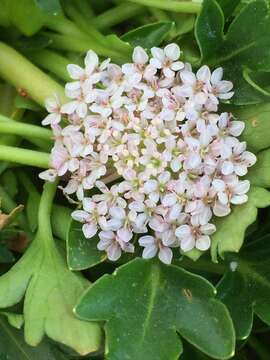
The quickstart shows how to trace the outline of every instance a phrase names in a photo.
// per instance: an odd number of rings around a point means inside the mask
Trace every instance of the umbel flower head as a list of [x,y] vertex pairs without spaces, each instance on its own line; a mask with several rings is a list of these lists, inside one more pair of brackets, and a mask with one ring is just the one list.
[[55,143],[51,155],[51,169],[39,174],[41,178],[52,181],[58,176],[67,180],[63,191],[70,201],[77,203],[79,208],[72,213],[72,218],[82,223],[82,229],[86,238],[99,237],[98,249],[106,252],[109,259],[115,262],[123,252],[133,253],[136,246],[142,247],[142,257],[151,258],[157,255],[165,263],[171,263],[173,255],[173,248],[186,252],[195,248],[205,252],[211,245],[211,235],[217,230],[212,221],[213,216],[223,217],[229,214],[232,206],[244,203],[248,200],[249,181],[240,179],[256,161],[256,156],[246,150],[246,144],[238,139],[244,128],[244,123],[233,118],[231,113],[218,113],[219,100],[230,99],[233,95],[231,82],[222,80],[223,74],[222,67],[211,72],[208,66],[203,66],[194,74],[191,65],[180,61],[180,48],[172,42],[163,49],[155,47],[151,49],[151,57],[142,47],[135,47],[133,54],[133,62],[119,66],[105,59],[100,65],[98,56],[91,50],[86,55],[84,68],[70,63],[67,69],[73,81],[65,85],[66,95],[72,100],[62,106],[56,98],[48,101],[47,108],[50,113],[43,121],[44,125],[50,124],[54,133]]

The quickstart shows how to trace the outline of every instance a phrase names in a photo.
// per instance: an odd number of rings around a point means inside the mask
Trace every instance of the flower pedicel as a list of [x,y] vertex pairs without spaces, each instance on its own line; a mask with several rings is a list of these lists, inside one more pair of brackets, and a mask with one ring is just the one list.
[[[177,44],[169,44],[163,49],[155,47],[151,49],[151,59],[142,47],[134,48],[133,63],[118,66],[105,59],[100,65],[98,57],[91,49],[85,57],[85,69],[77,65],[68,64],[68,72],[74,81],[66,84],[66,95],[72,100],[62,106],[57,99],[48,99],[47,108],[50,113],[43,121],[44,125],[51,125],[55,138],[55,143],[51,155],[51,169],[40,174],[41,178],[52,181],[59,176],[69,180],[62,191],[71,201],[79,203],[81,209],[73,211],[72,218],[83,223],[82,228],[85,238],[91,238],[97,234],[99,238],[98,249],[106,251],[109,259],[115,261],[120,257],[122,252],[133,252],[136,245],[142,246],[144,258],[151,258],[157,255],[163,263],[171,263],[173,253],[171,248],[180,248],[183,253],[196,248],[205,252],[211,245],[211,235],[217,230],[211,220],[214,215],[220,217],[228,215],[231,210],[231,204],[238,205],[248,201],[249,180],[239,180],[256,161],[255,155],[246,150],[246,143],[237,140],[244,128],[244,122],[234,120],[230,113],[217,114],[219,101],[230,99],[233,95],[231,82],[222,80],[223,74],[222,67],[211,72],[207,66],[202,66],[195,75],[190,65],[179,62],[180,50]],[[89,189],[98,188],[98,194],[90,196]],[[139,240],[134,243],[134,233]],[[113,185],[107,186],[114,179]]]

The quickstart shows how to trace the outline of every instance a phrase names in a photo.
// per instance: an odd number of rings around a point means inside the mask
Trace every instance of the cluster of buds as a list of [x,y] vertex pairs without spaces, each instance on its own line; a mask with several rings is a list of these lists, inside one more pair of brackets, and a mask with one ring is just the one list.
[[151,258],[157,255],[162,262],[171,263],[174,249],[185,253],[195,248],[205,252],[211,245],[211,235],[217,230],[211,220],[214,216],[223,217],[230,213],[232,205],[244,204],[248,199],[249,181],[240,179],[256,161],[256,156],[246,150],[246,144],[238,139],[244,128],[244,122],[236,121],[230,113],[217,114],[219,101],[230,99],[233,95],[231,82],[222,80],[223,74],[222,67],[211,72],[208,66],[202,66],[195,74],[189,64],[179,61],[180,51],[178,45],[172,43],[163,48],[151,48],[151,59],[143,48],[135,47],[133,54],[133,62],[119,66],[105,59],[100,65],[98,56],[91,50],[86,55],[84,68],[71,63],[67,69],[73,81],[65,85],[66,95],[72,100],[62,106],[57,99],[47,101],[47,108],[50,113],[43,121],[43,125],[50,125],[56,139],[51,155],[51,168],[40,175],[44,179],[52,181],[57,177],[64,177],[66,181],[63,191],[70,201],[78,204],[78,209],[73,212],[72,217],[82,223],[82,229],[86,238],[99,237],[98,250],[106,251],[109,259],[116,262],[123,252],[135,252],[135,246],[141,246],[143,258]]

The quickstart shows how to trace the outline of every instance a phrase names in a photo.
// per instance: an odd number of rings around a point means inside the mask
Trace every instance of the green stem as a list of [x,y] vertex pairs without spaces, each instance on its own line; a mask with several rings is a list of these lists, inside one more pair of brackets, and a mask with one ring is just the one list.
[[64,35],[73,36],[77,36],[81,37],[82,33],[75,24],[71,21],[62,16],[57,16],[55,17],[48,17],[46,24],[47,28],[58,32]]
[[15,147],[3,145],[0,145],[0,160],[5,161],[17,163],[19,164],[33,166],[47,169],[49,166],[49,161],[50,155],[46,153]]
[[24,89],[30,97],[38,103],[43,106],[46,99],[56,94],[59,96],[62,102],[66,101],[63,88],[57,83],[30,62],[15,50],[5,44],[0,42],[0,76],[5,80],[17,88]]
[[248,343],[252,349],[256,352],[259,357],[260,360],[269,360],[270,358],[270,353],[266,347],[254,336],[250,336],[248,339]]
[[65,2],[64,7],[65,5],[65,10],[68,15],[76,24],[80,30],[89,36],[94,40],[94,38],[97,42],[104,43],[105,39],[104,35],[101,34],[96,28],[92,26],[92,18],[90,22],[85,16],[85,14],[81,12],[77,9],[73,3],[69,2]]
[[20,122],[16,122],[13,120],[0,114],[0,133],[3,134],[12,134],[21,136],[26,137],[32,137],[48,141],[51,141],[53,135],[51,131],[42,127],[24,123]]
[[113,50],[107,48],[86,36],[80,37],[74,37],[49,33],[48,35],[52,40],[52,44],[50,44],[50,47],[53,48],[68,51],[85,52],[91,49],[100,55],[106,57],[110,57],[114,61],[118,63],[125,63],[128,59],[124,56]]
[[162,10],[158,8],[151,7],[149,10],[150,10],[151,14],[155,17],[157,21],[162,21],[169,22],[173,20],[168,16],[168,14]]
[[193,13],[199,13],[201,8],[201,4],[190,1],[178,1],[150,0],[129,0],[130,2],[151,7],[153,7],[165,10],[174,12]]
[[52,183],[51,182],[47,182],[44,184],[44,188],[43,192],[41,196],[39,208],[38,213],[38,237],[46,242],[53,238],[52,230],[51,225],[51,216],[53,201],[57,187],[58,182],[56,181]]
[[81,13],[85,15],[83,16],[89,19],[95,16],[93,9],[92,9],[88,0],[77,0],[76,3],[77,6]]
[[143,7],[125,2],[124,3],[112,8],[101,14],[95,17],[92,22],[92,25],[98,29],[105,29],[118,24],[122,22],[143,12],[144,11]]
[[66,69],[68,64],[70,64],[69,60],[63,56],[51,50],[43,49],[44,50],[40,50],[37,52],[32,52],[28,54],[27,53],[28,58],[36,64],[45,70],[49,71],[65,82],[70,81],[70,77]]
[[183,258],[182,260],[176,262],[177,265],[191,270],[201,271],[223,275],[226,272],[227,268],[222,264],[216,264],[212,262],[209,260],[204,259],[200,259],[196,261],[191,260],[187,258]]

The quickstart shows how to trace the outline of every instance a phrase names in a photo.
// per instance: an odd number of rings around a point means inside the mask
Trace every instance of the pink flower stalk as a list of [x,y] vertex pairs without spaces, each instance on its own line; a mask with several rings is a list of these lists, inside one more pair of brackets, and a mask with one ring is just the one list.
[[[222,80],[223,72],[221,67],[212,72],[205,64],[194,74],[190,64],[184,64],[179,60],[181,52],[178,45],[170,44],[163,48],[151,48],[151,56],[139,46],[134,49],[132,62],[121,66],[110,63],[109,59],[100,64],[98,56],[91,50],[86,55],[84,68],[72,64],[67,67],[73,81],[66,85],[66,96],[72,100],[62,106],[57,99],[49,100],[46,105],[50,114],[43,121],[43,125],[51,125],[55,138],[55,144],[51,154],[51,168],[39,175],[45,180],[53,181],[58,175],[68,181],[62,191],[70,201],[79,204],[79,208],[73,212],[72,217],[83,224],[82,229],[86,238],[99,237],[98,249],[105,252],[110,260],[115,261],[125,252],[135,252],[135,246],[141,246],[143,258],[151,258],[157,255],[162,262],[169,264],[177,250],[183,253],[196,249],[205,252],[211,245],[211,236],[217,228],[211,222],[214,215],[221,217],[229,214],[232,206],[243,204],[248,200],[249,181],[240,179],[256,161],[255,155],[246,150],[246,143],[238,140],[244,129],[244,123],[235,119],[228,113],[217,114],[220,99],[230,99],[233,95],[231,81]],[[99,191],[89,197],[89,191],[94,188]],[[110,178],[115,183],[110,186]]]

